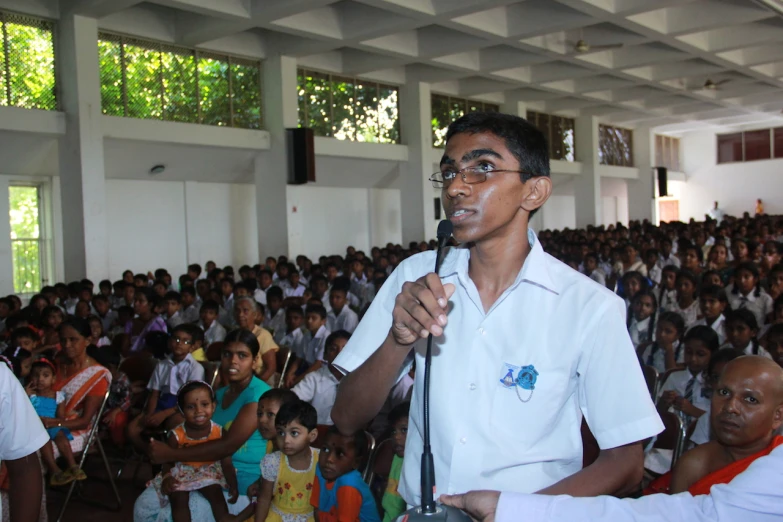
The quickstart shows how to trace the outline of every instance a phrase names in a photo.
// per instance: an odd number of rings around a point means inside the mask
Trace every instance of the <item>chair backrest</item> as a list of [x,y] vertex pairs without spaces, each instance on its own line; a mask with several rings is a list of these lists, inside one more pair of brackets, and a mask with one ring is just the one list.
[[657,384],[657,390],[661,390],[661,389],[663,385],[671,374],[675,372],[680,371],[683,369],[681,368],[674,368],[667,370],[658,376],[660,377],[659,378]]
[[157,360],[150,356],[145,354],[134,354],[124,359],[119,366],[119,370],[127,375],[130,382],[148,382],[153,374]]
[[377,444],[369,459],[366,473],[364,478],[366,483],[371,486],[376,477],[387,478],[390,472],[394,454],[394,447],[392,439],[385,439]]
[[672,468],[683,452],[686,438],[686,427],[682,418],[679,414],[668,411],[663,412],[659,412],[660,416],[665,428],[663,432],[658,435],[654,444],[655,448],[672,450]]
[[221,360],[222,351],[224,346],[224,342],[213,342],[206,350],[206,356],[208,361],[217,362]]
[[376,443],[374,436],[369,432],[365,430],[365,435],[367,439],[367,445],[368,443],[367,452],[363,463],[362,476],[365,482],[369,484],[368,480],[371,474],[372,470],[372,457],[375,451]]
[[220,363],[211,361],[201,362],[201,363],[205,371],[205,375],[204,380],[208,383],[214,388],[219,376]]
[[657,396],[659,374],[656,368],[652,366],[647,365],[643,365],[642,369],[646,384],[647,384],[648,390],[653,401],[655,401]]
[[83,451],[86,452],[90,447],[98,432],[103,424],[101,420],[103,417],[107,403],[111,393],[111,388],[109,387],[106,392],[99,408],[95,415],[91,420],[90,431],[87,441],[83,447]]
[[[278,353],[278,368],[280,368],[280,378],[277,385],[278,388],[283,388],[284,386],[286,372],[289,365],[292,354],[291,350],[287,348],[282,348]],[[282,351],[285,350],[284,357],[282,361],[282,365],[280,364],[281,360],[280,355],[280,351]]]

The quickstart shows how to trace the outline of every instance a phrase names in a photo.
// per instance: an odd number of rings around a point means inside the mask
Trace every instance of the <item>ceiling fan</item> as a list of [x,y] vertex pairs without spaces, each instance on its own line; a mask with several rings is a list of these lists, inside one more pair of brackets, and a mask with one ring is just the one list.
[[719,90],[720,86],[731,81],[731,79],[726,79],[715,82],[711,79],[707,78],[700,90],[707,90],[714,91]]
[[604,45],[590,45],[589,42],[582,38],[575,42],[566,42],[572,47],[574,52],[578,54],[586,53],[591,51],[602,50],[614,49],[623,47],[623,43]]

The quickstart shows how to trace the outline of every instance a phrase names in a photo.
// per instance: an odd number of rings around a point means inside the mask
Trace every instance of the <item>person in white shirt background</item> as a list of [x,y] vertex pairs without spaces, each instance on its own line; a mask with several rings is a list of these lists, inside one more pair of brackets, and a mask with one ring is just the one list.
[[708,211],[707,214],[708,217],[718,222],[722,221],[725,215],[725,212],[719,208],[719,202],[715,200],[713,208]]
[[347,305],[347,290],[350,284],[347,278],[341,277],[335,279],[329,294],[329,298],[331,309],[327,315],[327,327],[330,331],[345,330],[351,333],[355,330],[359,322],[357,314]]
[[[622,492],[636,485],[641,476],[642,456],[641,440],[661,432],[662,425],[646,387],[625,326],[625,309],[622,299],[545,253],[535,234],[528,227],[529,216],[546,202],[552,190],[545,136],[523,119],[507,114],[472,113],[451,123],[440,171],[430,178],[441,189],[446,214],[454,225],[454,239],[465,246],[447,250],[439,274],[432,273],[436,252],[419,253],[400,263],[376,297],[349,342],[334,364],[347,373],[340,385],[332,417],[340,432],[350,433],[363,428],[381,408],[395,382],[409,370],[408,355],[414,352],[417,368],[422,369],[427,335],[434,335],[430,406],[437,493],[458,493],[474,487],[588,495]],[[420,457],[422,450],[422,390],[424,371],[417,371],[412,398],[410,424],[399,493],[411,506],[420,503]],[[582,469],[581,425],[583,413],[597,437],[602,452],[595,463]]]
[[760,327],[767,323],[767,317],[773,312],[773,300],[761,286],[759,280],[759,272],[757,266],[751,262],[743,262],[738,265],[734,272],[734,282],[726,288],[726,294],[731,310],[745,309],[750,310],[755,315],[757,326]]
[[222,342],[226,336],[226,331],[218,320],[220,306],[217,301],[209,299],[202,304],[200,311],[200,321],[198,324],[204,331],[204,346],[207,347],[216,342]]
[[699,301],[702,318],[694,324],[710,326],[718,335],[720,347],[724,345],[726,341],[726,336],[725,317],[723,314],[728,304],[724,289],[715,285],[703,286],[699,295]]
[[318,424],[325,425],[332,425],[331,412],[335,400],[338,384],[343,375],[331,365],[337,355],[341,352],[351,337],[350,333],[344,330],[333,331],[325,340],[324,363],[317,371],[309,373],[291,389],[300,399],[309,403],[316,409],[318,416]]
[[[38,522],[42,503],[43,481],[40,462],[36,452],[49,441],[49,437],[23,388],[8,367],[0,360],[0,460],[7,466],[10,488],[7,492],[10,510],[10,520],[17,522]],[[4,501],[0,506],[0,519],[4,518],[2,513]]]

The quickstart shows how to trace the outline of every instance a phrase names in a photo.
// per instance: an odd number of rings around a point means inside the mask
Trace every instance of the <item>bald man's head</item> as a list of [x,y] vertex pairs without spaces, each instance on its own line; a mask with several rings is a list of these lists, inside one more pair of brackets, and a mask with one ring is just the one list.
[[725,367],[714,390],[711,409],[711,424],[717,440],[723,445],[735,447],[751,447],[764,446],[770,442],[773,432],[783,424],[783,369],[770,359],[759,356],[743,356],[729,362]]

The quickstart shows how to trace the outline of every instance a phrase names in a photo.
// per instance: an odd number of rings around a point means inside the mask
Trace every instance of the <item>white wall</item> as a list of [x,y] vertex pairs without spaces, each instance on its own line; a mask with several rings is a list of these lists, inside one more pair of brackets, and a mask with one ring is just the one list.
[[680,219],[686,221],[691,218],[702,219],[716,200],[724,211],[732,215],[740,215],[744,212],[754,213],[756,199],[761,197],[765,204],[765,211],[769,214],[783,214],[783,199],[779,198],[783,190],[783,159],[717,165],[717,140],[715,132],[707,131],[686,133],[681,139],[681,146],[686,183],[678,188],[680,203]]
[[627,226],[629,213],[628,200],[628,191],[627,182],[623,179],[602,177],[601,182],[602,207],[603,219],[602,224],[606,226],[620,222]]

